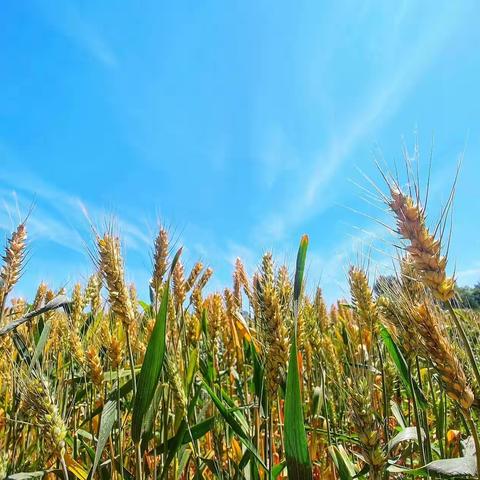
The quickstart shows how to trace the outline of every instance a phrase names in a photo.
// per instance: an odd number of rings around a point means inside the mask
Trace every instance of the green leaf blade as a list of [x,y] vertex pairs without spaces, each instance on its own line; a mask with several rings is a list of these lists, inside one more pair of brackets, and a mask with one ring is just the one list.
[[407,363],[396,343],[390,333],[384,325],[380,325],[380,335],[395,365],[400,378],[410,399],[414,399],[415,398],[422,409],[426,409],[428,406],[428,402],[414,378],[412,379],[413,391],[410,382],[410,375]]
[[100,425],[97,444],[94,461],[91,472],[89,478],[94,478],[95,473],[102,455],[103,450],[107,442],[111,432],[114,423],[117,416],[117,405],[116,401],[109,400],[105,404],[102,413],[100,421]]
[[144,420],[154,396],[161,372],[165,353],[166,322],[167,318],[169,293],[169,281],[165,286],[159,311],[157,315],[155,325],[148,344],[140,373],[138,379],[137,391],[133,408],[132,425],[132,439],[137,445],[140,441],[142,436],[142,427]]
[[[285,401],[285,427],[285,449],[287,464],[288,478],[294,480],[307,480],[312,478],[312,469],[309,454],[305,427],[304,422],[303,410],[297,354],[297,348],[296,327],[295,327],[290,349],[289,361]],[[295,279],[294,298],[294,303],[298,304],[302,287],[308,241],[308,236],[303,236],[298,250]],[[297,307],[295,307],[295,326],[297,319]]]

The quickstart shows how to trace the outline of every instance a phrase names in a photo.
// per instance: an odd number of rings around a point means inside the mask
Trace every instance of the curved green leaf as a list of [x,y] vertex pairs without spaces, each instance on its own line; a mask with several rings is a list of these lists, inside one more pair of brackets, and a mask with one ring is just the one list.
[[88,478],[93,478],[97,468],[102,455],[103,450],[109,437],[114,423],[117,415],[116,401],[109,400],[105,404],[103,408],[101,417],[100,421],[100,425],[97,444],[94,461],[91,472]]
[[48,338],[51,328],[51,322],[50,320],[45,323],[40,336],[36,345],[34,353],[30,365],[30,370],[32,370],[43,352],[44,347]]
[[[284,421],[285,437],[285,449],[287,464],[288,478],[294,480],[307,480],[312,478],[312,472],[304,423],[302,400],[300,385],[300,380],[297,353],[297,348],[296,327],[297,317],[295,313],[295,327],[290,349],[289,363],[287,377],[286,388]],[[308,236],[303,236],[300,245],[297,258],[297,266],[295,278],[294,302],[297,303],[299,299],[302,285],[308,240]]]
[[396,343],[387,329],[384,325],[380,324],[380,335],[395,365],[400,378],[410,399],[414,399],[414,394],[422,410],[428,408],[428,402],[414,378],[412,378],[413,392],[410,383],[410,377],[406,361]]
[[266,471],[267,468],[251,441],[248,433],[244,430],[232,411],[228,408],[225,405],[205,381],[203,381],[203,386],[207,391],[215,405],[224,419],[236,434],[244,445],[253,455]]
[[161,304],[156,320],[146,351],[143,364],[138,378],[137,391],[133,408],[132,423],[132,438],[135,443],[140,442],[142,435],[142,426],[154,396],[157,387],[161,372],[165,353],[165,340],[169,293],[169,281],[167,281],[164,288]]
[[303,235],[301,239],[297,255],[294,288],[294,301],[298,302],[301,292],[303,284],[303,280],[305,267],[306,257],[308,246],[308,235]]
[[342,446],[338,447],[334,445],[327,448],[338,472],[341,480],[352,480],[356,477],[357,473],[353,464],[349,458],[345,450]]

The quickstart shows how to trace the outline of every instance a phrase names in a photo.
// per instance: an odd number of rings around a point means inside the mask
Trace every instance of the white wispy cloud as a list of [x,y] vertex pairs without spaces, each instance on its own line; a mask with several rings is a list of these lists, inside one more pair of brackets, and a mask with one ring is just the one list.
[[[36,190],[33,185],[31,190],[27,188],[24,182],[20,181],[18,187],[10,184],[8,189],[0,188],[0,196],[3,208],[0,208],[0,225],[5,234],[9,234],[16,226],[32,210],[28,220],[29,228],[29,236],[34,241],[38,239],[45,240],[76,252],[84,252],[85,250],[81,232],[70,225],[71,218],[61,212],[71,204],[72,198],[67,195],[59,195],[54,197],[55,201],[49,198],[51,193],[46,190]],[[70,213],[75,217],[75,211]],[[0,183],[4,180],[0,177]],[[60,202],[61,208],[57,202]]]
[[[391,67],[385,72],[380,72],[364,95],[363,107],[352,114],[350,120],[339,128],[317,155],[303,166],[301,178],[296,179],[297,188],[287,195],[288,202],[270,215],[256,227],[258,235],[268,231],[273,238],[281,238],[287,230],[324,211],[331,206],[335,200],[334,196],[327,197],[327,188],[361,142],[374,131],[375,127],[385,123],[400,108],[410,92],[428,69],[438,59],[451,35],[459,25],[465,12],[461,9],[447,9],[439,9],[438,17],[430,19],[429,26],[418,40],[407,48],[405,54],[395,62],[391,62]],[[390,45],[390,50],[383,52],[386,58],[395,55],[398,49],[398,42],[405,40],[399,38]],[[406,15],[403,10],[401,16]]]
[[38,2],[37,6],[44,16],[56,30],[62,33],[65,37],[69,39],[78,47],[84,50],[105,67],[116,67],[118,64],[118,59],[116,54],[104,38],[99,30],[87,17],[80,9],[78,5],[69,0],[59,2]]
[[149,254],[145,247],[152,245],[152,239],[146,230],[146,226],[137,219],[131,219],[107,210],[101,206],[86,203],[77,195],[61,189],[47,180],[21,167],[22,163],[16,153],[0,141],[0,163],[4,168],[0,169],[0,199],[4,208],[0,208],[0,226],[8,233],[31,210],[33,210],[28,220],[30,237],[45,240],[76,252],[86,254],[92,243],[93,235],[92,227],[101,231],[105,224],[111,222],[119,231],[126,246],[141,255]]
[[348,297],[348,268],[350,264],[358,265],[367,270],[371,278],[384,274],[389,274],[393,273],[392,262],[392,257],[394,253],[389,245],[388,234],[382,225],[378,224],[368,230],[358,230],[336,245],[331,251],[327,252],[313,248],[308,254],[308,276],[311,288],[320,285],[328,302],[333,302],[340,296]]

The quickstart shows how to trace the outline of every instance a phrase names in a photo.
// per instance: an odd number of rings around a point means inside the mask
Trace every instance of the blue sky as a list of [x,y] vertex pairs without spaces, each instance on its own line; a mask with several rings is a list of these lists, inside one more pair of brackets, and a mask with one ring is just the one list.
[[360,184],[370,189],[361,172],[380,182],[374,161],[379,152],[389,166],[401,161],[403,142],[412,152],[416,137],[420,148],[420,169],[425,172],[432,144],[431,221],[446,198],[459,158],[464,155],[454,213],[450,263],[462,285],[480,280],[479,210],[480,148],[480,70],[479,2],[347,2],[252,2],[175,2],[5,1],[0,22],[0,226],[5,237],[34,201],[35,208],[29,221],[30,243],[29,263],[16,292],[28,296],[39,281],[68,287],[94,270],[86,249],[92,239],[86,213],[97,226],[113,215],[124,238],[128,277],[146,287],[151,269],[151,245],[159,221],[169,226],[178,243],[185,245],[185,263],[200,259],[215,269],[214,288],[229,283],[233,261],[240,255],[251,274],[264,250],[271,249],[279,261],[293,261],[301,233],[310,234],[309,283],[322,286],[329,300],[346,295],[345,274],[349,261],[364,261],[371,253],[370,272],[388,272],[391,264],[388,233],[375,220],[383,221],[386,215],[366,201]]

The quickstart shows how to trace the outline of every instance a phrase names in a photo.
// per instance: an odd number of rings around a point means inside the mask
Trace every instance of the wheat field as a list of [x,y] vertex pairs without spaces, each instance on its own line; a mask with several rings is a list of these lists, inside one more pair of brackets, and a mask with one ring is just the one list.
[[185,270],[181,249],[172,248],[168,231],[161,227],[152,243],[153,259],[149,298],[138,298],[135,286],[126,283],[121,239],[113,226],[94,233],[92,275],[86,284],[77,283],[68,292],[41,283],[32,299],[15,298],[15,286],[26,265],[28,219],[17,226],[6,243],[0,277],[0,478],[143,479],[375,479],[477,477],[480,369],[478,337],[480,331],[477,313],[457,305],[455,280],[447,261],[448,233],[445,228],[451,197],[437,224],[429,225],[419,185],[403,186],[392,177],[385,175],[386,182],[377,194],[390,214],[396,247],[395,276],[373,278],[365,265],[351,265],[347,273],[351,297],[327,306],[320,288],[311,293],[305,284],[305,266],[308,261],[308,236],[301,237],[294,272],[265,252],[256,272],[247,272],[240,258],[236,262],[231,285],[216,293],[208,287],[214,271],[200,262]]

